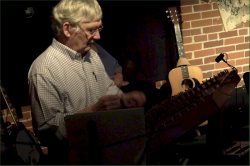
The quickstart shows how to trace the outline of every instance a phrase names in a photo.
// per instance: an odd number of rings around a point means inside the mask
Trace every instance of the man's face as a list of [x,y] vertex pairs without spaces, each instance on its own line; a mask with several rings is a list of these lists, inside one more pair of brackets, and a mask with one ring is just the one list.
[[99,21],[95,21],[86,23],[82,23],[78,26],[79,28],[79,30],[73,33],[72,34],[69,38],[69,40],[67,44],[69,47],[78,52],[83,54],[90,50],[91,46],[95,40],[99,40],[100,38],[100,32],[102,28],[102,22],[100,19]]

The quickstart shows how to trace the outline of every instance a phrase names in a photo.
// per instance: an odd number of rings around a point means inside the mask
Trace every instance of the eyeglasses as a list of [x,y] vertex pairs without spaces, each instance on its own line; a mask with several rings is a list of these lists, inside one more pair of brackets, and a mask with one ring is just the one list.
[[96,33],[98,32],[96,31],[101,32],[103,28],[103,25],[102,25],[96,29],[94,29],[86,30],[92,35],[94,35]]
[[101,26],[95,29],[91,29],[85,30],[80,26],[79,27],[81,30],[85,32],[86,30],[90,36],[94,36],[98,31],[100,34],[101,30],[102,32],[103,26],[102,24]]

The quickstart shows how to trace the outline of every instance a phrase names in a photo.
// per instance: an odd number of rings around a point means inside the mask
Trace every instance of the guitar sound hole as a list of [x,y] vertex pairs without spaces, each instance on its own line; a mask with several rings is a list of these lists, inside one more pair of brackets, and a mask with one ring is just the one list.
[[200,83],[196,78],[192,78],[194,82],[194,87],[197,87],[195,86],[200,85]]
[[183,80],[181,86],[182,84],[182,87],[186,90],[192,88],[193,88],[198,85],[200,84],[198,80],[194,78],[190,79],[185,79]]
[[191,79],[184,79],[182,82],[182,86],[184,89],[188,89],[193,88],[194,83],[193,82]]

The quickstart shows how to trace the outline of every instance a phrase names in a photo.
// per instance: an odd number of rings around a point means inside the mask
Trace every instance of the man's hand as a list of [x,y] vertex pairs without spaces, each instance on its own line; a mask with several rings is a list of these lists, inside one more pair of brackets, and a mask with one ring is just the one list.
[[140,107],[144,106],[144,105],[146,101],[146,97],[144,93],[139,91],[133,91],[126,93],[122,94],[122,99],[121,97],[122,103],[123,105],[128,108],[135,107]]
[[99,99],[97,103],[93,105],[92,110],[93,111],[104,111],[114,109],[120,108],[121,107],[121,103],[120,96],[118,95],[105,95],[107,96],[103,96],[100,98]]
[[128,81],[124,81],[123,78],[123,76],[121,72],[115,72],[114,76],[112,77],[111,78],[118,87],[120,88],[120,87],[128,85],[130,83]]
[[99,99],[97,103],[93,105],[90,109],[92,112],[99,111],[104,111],[121,108],[122,106],[127,108],[136,107],[143,107],[146,101],[146,97],[144,93],[139,91],[130,91],[132,92],[125,93],[121,95],[109,95],[103,96]]

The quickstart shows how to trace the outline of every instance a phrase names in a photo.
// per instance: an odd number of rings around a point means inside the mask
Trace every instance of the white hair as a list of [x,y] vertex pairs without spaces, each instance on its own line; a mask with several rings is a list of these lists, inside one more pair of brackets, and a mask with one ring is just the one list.
[[53,8],[52,15],[52,28],[56,36],[60,35],[62,31],[62,27],[65,22],[70,22],[71,26],[76,28],[81,22],[86,22],[97,21],[102,19],[102,10],[97,0],[62,0]]

